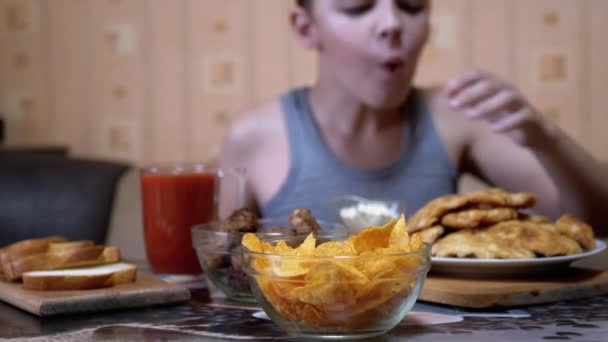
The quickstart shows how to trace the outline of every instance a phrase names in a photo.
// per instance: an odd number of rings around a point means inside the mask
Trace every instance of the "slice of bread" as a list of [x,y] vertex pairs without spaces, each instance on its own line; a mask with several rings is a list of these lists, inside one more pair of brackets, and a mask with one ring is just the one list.
[[50,243],[48,246],[47,253],[54,253],[66,251],[84,247],[90,247],[95,245],[92,240],[81,240],[79,241],[57,242]]
[[114,263],[108,265],[80,268],[45,271],[37,271],[25,272],[22,276],[24,288],[34,290],[81,290],[102,288],[127,283],[134,282],[136,278],[136,265],[125,263]]
[[53,236],[49,237],[24,240],[12,244],[0,249],[0,262],[4,264],[16,258],[47,252],[49,244],[65,242],[68,239],[58,236]]
[[19,279],[24,272],[44,270],[50,270],[98,265],[118,262],[120,259],[120,253],[118,247],[109,247],[100,245],[98,246],[88,246],[64,250],[58,252],[37,254],[18,258],[2,264],[4,275],[7,279],[13,281]]

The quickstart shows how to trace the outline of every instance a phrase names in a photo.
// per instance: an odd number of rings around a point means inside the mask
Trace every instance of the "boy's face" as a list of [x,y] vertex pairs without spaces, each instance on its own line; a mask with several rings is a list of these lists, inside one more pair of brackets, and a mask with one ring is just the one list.
[[332,78],[336,85],[344,87],[370,107],[377,109],[393,109],[402,104],[410,88],[418,58],[429,32],[429,0],[316,0],[312,8],[312,24],[316,33],[317,47],[320,53],[321,72]]

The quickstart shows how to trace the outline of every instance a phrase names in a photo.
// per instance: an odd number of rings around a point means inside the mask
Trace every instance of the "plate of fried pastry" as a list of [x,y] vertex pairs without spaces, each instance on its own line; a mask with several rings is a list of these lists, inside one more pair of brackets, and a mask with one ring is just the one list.
[[606,249],[606,243],[595,239],[592,227],[570,214],[565,214],[555,221],[543,216],[532,214],[530,210],[536,203],[537,199],[535,195],[530,193],[511,193],[502,189],[494,188],[487,190],[439,197],[429,202],[412,216],[408,223],[408,231],[413,232],[420,232],[424,240],[432,245],[432,271],[464,275],[507,275],[526,274],[560,270],[573,262],[596,254]]

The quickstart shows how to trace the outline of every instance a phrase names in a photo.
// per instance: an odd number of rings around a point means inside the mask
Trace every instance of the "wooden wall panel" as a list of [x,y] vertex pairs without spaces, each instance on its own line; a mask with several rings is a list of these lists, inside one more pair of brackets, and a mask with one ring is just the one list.
[[60,0],[53,2],[52,6],[47,5],[49,20],[49,73],[50,94],[53,100],[50,108],[52,120],[51,132],[52,140],[58,144],[72,146],[71,153],[80,154],[85,152],[82,148],[81,140],[85,119],[85,89],[83,85],[89,81],[84,79],[85,65],[83,38],[83,31],[73,29],[80,26],[83,20],[84,2],[71,0]]
[[245,0],[227,0],[220,2],[209,0],[190,0],[190,33],[189,38],[190,54],[187,60],[190,66],[189,113],[190,144],[188,154],[191,160],[204,161],[215,158],[219,153],[225,129],[234,115],[252,103],[251,74],[253,66],[251,60],[252,33],[250,15],[252,11],[253,2]]
[[[81,155],[127,159],[137,163],[180,161],[203,161],[215,158],[219,151],[226,127],[237,112],[254,104],[269,100],[290,87],[311,84],[316,78],[316,52],[303,50],[293,38],[288,23],[291,0],[1,0],[0,5],[0,112],[6,112],[9,145],[56,143],[69,145],[72,152]],[[539,109],[555,119],[570,134],[604,160],[608,159],[608,140],[603,128],[608,126],[608,115],[602,102],[608,83],[608,46],[604,43],[608,28],[608,5],[602,0],[434,0],[432,9],[433,35],[422,57],[416,80],[418,85],[439,85],[473,67],[488,70],[513,81]]]
[[604,162],[608,163],[608,134],[605,132],[608,128],[608,105],[607,101],[608,77],[608,45],[606,44],[608,29],[608,1],[602,0],[590,0],[588,6],[590,25],[589,54],[590,66],[588,70],[590,82],[590,94],[584,99],[590,102],[591,119],[585,133],[589,135],[592,139],[591,146],[597,157],[601,158]]
[[257,104],[273,99],[290,87],[290,42],[293,40],[288,18],[289,2],[284,0],[253,1],[252,30],[253,30],[252,59],[253,65],[252,70],[252,90],[253,102]]
[[0,112],[4,112],[7,117],[7,139],[10,144],[34,144],[49,141],[49,100],[47,82],[48,78],[46,60],[47,62],[45,45],[47,18],[43,10],[41,0],[5,0],[0,5],[0,10],[4,18],[3,29],[0,34],[3,43],[0,61],[5,65],[2,69],[3,88],[1,96],[2,100],[2,106]]
[[156,162],[187,161],[186,151],[188,126],[185,113],[186,85],[184,81],[186,77],[186,40],[189,35],[187,28],[188,8],[185,0],[172,1],[158,0],[149,0],[146,5],[149,40],[149,59],[150,101],[145,110],[145,115],[151,123],[150,141],[145,142],[151,146],[145,160],[151,163]]
[[90,143],[94,150],[107,157],[117,157],[140,162],[146,147],[142,143],[144,126],[147,122],[144,115],[144,103],[147,99],[150,84],[147,78],[147,46],[145,21],[144,0],[134,0],[124,1],[106,0],[102,1],[92,0],[89,3],[89,21],[90,63],[92,81],[88,89],[92,116],[90,122],[89,130],[92,136]]
[[521,89],[534,103],[539,110],[553,117],[569,134],[580,142],[585,144],[581,124],[586,116],[583,106],[580,93],[584,78],[582,58],[583,40],[582,20],[583,14],[582,7],[577,0],[537,0],[532,2],[524,0],[516,0],[515,5],[513,26],[515,30],[516,49],[515,62],[517,67],[515,71],[517,82]]
[[108,74],[113,71],[108,69],[109,65],[105,62],[108,54],[104,37],[104,25],[107,19],[107,9],[108,1],[86,0],[87,8],[84,14],[86,26],[83,28],[86,36],[84,40],[85,44],[84,49],[86,53],[85,59],[86,63],[84,76],[85,82],[84,86],[86,94],[86,99],[85,116],[87,118],[82,141],[83,145],[88,153],[95,155],[100,154],[104,154],[104,141],[102,136],[100,127],[104,124],[104,117],[108,116],[106,109],[109,105],[107,102],[110,97],[111,82]]
[[432,1],[431,24],[431,33],[426,47],[421,56],[415,82],[420,85],[441,85],[447,80],[458,76],[471,67],[471,41],[467,38],[470,34],[471,13],[468,0],[452,0],[448,1]]
[[509,21],[511,13],[511,9],[510,0],[470,0],[469,6],[471,19],[469,28],[471,44],[471,65],[477,68],[490,71],[500,77],[505,79],[512,80],[512,74],[513,66],[510,60],[513,54],[513,43],[510,37],[510,32]]

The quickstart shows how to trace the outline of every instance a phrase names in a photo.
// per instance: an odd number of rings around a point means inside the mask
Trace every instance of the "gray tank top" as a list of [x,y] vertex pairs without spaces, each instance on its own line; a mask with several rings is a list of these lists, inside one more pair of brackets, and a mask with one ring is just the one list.
[[314,119],[308,95],[308,89],[302,88],[289,91],[281,96],[281,103],[290,146],[290,164],[287,177],[280,189],[260,210],[263,217],[277,217],[288,216],[294,208],[309,208],[318,219],[337,220],[337,212],[328,204],[334,196],[350,194],[372,199],[394,199],[403,200],[406,204],[406,215],[410,216],[428,201],[436,197],[455,192],[457,173],[435,129],[432,119],[418,90],[412,90],[402,109],[403,116],[407,116],[408,125],[404,125],[404,139],[398,159],[387,167],[368,169],[355,168],[340,160],[327,145]]

